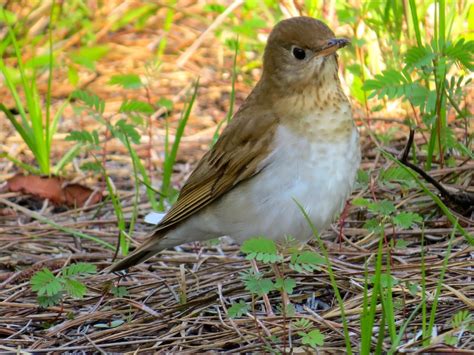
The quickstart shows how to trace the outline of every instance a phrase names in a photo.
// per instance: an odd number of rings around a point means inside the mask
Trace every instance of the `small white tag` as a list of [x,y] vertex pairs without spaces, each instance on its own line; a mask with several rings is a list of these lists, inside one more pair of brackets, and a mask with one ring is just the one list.
[[166,213],[154,212],[150,212],[145,216],[144,221],[149,224],[156,225],[160,223],[160,222],[164,217]]

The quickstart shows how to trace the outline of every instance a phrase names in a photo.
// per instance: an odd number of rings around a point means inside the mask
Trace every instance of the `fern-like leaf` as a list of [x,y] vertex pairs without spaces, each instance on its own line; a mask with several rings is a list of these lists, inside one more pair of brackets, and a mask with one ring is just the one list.
[[72,98],[81,101],[89,108],[95,111],[100,114],[103,114],[105,107],[105,101],[101,99],[95,94],[87,92],[83,90],[75,90],[71,95]]
[[465,67],[470,71],[474,70],[474,41],[466,41],[462,38],[453,44],[448,42],[445,51],[445,55],[452,60],[453,60]]
[[154,110],[153,106],[146,102],[135,100],[127,100],[123,101],[119,110],[119,112],[124,113],[137,113],[150,114],[154,112]]
[[311,272],[315,270],[318,270],[320,266],[325,264],[325,259],[320,255],[316,253],[309,251],[305,251],[301,252],[297,252],[292,254],[290,262],[290,268],[298,272],[306,271]]
[[421,68],[427,66],[431,64],[436,55],[435,54],[430,46],[422,46],[420,47],[412,47],[408,49],[405,55],[405,61],[408,66],[417,68]]
[[140,88],[144,85],[143,84],[139,76],[135,74],[125,74],[121,75],[113,75],[108,83],[109,84],[114,85],[118,85],[126,89],[136,89]]
[[369,97],[373,97],[377,96],[380,98],[386,96],[390,99],[398,98],[403,96],[404,92],[404,86],[409,83],[405,77],[399,70],[390,69],[376,75],[373,79],[366,80],[361,89],[368,91],[372,91]]
[[134,126],[128,123],[123,119],[120,119],[115,125],[113,133],[118,138],[123,142],[125,142],[125,138],[124,135],[126,135],[130,141],[136,144],[139,144],[141,136]]
[[69,295],[74,298],[83,298],[87,291],[87,289],[85,285],[79,281],[73,279],[67,278],[65,281],[64,288],[68,295]]
[[257,237],[246,240],[241,247],[241,251],[247,255],[248,260],[255,259],[261,261],[265,263],[274,263],[278,261],[282,260],[282,258],[278,253],[276,245],[272,240],[261,237]]
[[85,131],[71,131],[65,139],[67,141],[75,141],[79,143],[86,144],[90,144],[98,146],[100,142],[99,141],[99,137],[98,132],[95,130],[91,132]]
[[89,263],[80,262],[78,263],[72,264],[65,268],[62,273],[62,276],[66,277],[81,276],[86,276],[88,275],[95,274],[97,271],[96,265]]

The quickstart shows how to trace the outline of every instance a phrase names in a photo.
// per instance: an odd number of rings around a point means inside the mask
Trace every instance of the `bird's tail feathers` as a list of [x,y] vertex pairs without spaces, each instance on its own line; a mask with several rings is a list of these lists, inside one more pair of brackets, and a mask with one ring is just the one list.
[[137,249],[123,259],[111,266],[108,272],[115,272],[123,270],[139,264],[147,260],[167,247],[161,243],[162,239],[156,233],[148,237],[146,241]]
[[154,250],[137,250],[112,266],[109,271],[111,272],[115,272],[130,268],[131,267],[141,263],[145,261],[150,258],[158,252]]

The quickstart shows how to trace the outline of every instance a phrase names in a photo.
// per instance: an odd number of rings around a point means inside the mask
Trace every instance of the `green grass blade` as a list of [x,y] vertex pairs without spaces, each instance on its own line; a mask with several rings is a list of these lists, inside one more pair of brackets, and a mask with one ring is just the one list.
[[370,337],[368,336],[363,345],[364,347],[362,351],[363,354],[370,354],[370,346],[371,336],[376,315],[376,311],[377,303],[380,293],[381,287],[382,263],[382,256],[384,236],[382,234],[379,239],[378,249],[376,262],[375,277],[373,284],[371,300],[370,304],[369,313],[367,319],[367,323],[366,327],[370,330]]
[[[452,231],[446,252],[445,259],[444,257],[442,268],[439,276],[431,310],[429,322],[428,327],[428,331],[430,338],[428,338],[425,345],[429,345],[429,339],[431,338],[432,330],[434,326],[435,319],[439,298],[440,293],[448,263],[451,252],[452,244],[456,230],[455,226]],[[457,222],[456,220],[456,224],[458,224]]]
[[176,0],[171,0],[167,7],[165,18],[162,29],[162,34],[160,42],[158,47],[157,54],[157,60],[160,61],[163,55],[167,45],[167,37],[173,23],[173,20],[175,12],[174,7],[176,4]]
[[72,161],[80,152],[83,146],[81,143],[79,143],[75,145],[64,154],[59,161],[54,167],[53,170],[53,174],[55,175],[59,175],[66,165]]
[[129,221],[129,229],[128,234],[129,238],[133,238],[133,232],[138,213],[138,207],[140,195],[139,196],[140,188],[140,181],[138,175],[138,162],[140,162],[138,155],[131,145],[128,136],[126,132],[122,132],[125,145],[131,157],[132,163],[132,167],[134,179],[134,195],[132,211],[132,215]]
[[420,21],[419,23],[417,12],[417,6],[415,2],[415,0],[409,0],[410,11],[411,15],[413,28],[414,28],[417,44],[420,48],[422,45],[421,34],[419,26]]
[[422,299],[421,303],[422,307],[422,338],[424,339],[428,338],[427,331],[427,327],[426,323],[427,319],[426,315],[427,313],[426,290],[426,266],[425,261],[424,238],[424,226],[423,224],[421,243],[421,279]]
[[[387,321],[386,317],[386,313],[382,310],[382,318],[380,322],[379,331],[379,333],[377,337],[377,341],[375,349],[374,354],[379,355],[385,354],[384,353],[383,344],[385,336],[386,326]],[[362,354],[370,354],[371,352],[369,351],[365,353]]]
[[70,102],[70,98],[69,98],[63,102],[56,113],[55,114],[53,120],[50,125],[48,132],[48,143],[51,147],[51,145],[54,135],[57,131],[58,124],[63,112],[65,108],[69,103]]
[[[53,52],[52,29],[53,13],[55,5],[55,0],[53,0],[51,6],[49,26],[49,45],[48,68],[49,69],[48,76],[47,90],[46,99],[46,109],[45,132],[46,144],[45,144],[47,151],[46,153],[49,158],[50,155],[50,150],[52,141],[52,137],[54,134],[54,132],[50,132],[51,98],[52,84],[53,62]],[[57,118],[61,115],[56,115]]]
[[364,285],[363,302],[362,313],[360,317],[361,336],[360,351],[363,354],[369,354],[372,340],[372,329],[368,327],[370,327],[370,321],[367,319],[372,316],[369,311],[368,292],[369,283],[368,268],[368,261],[367,258],[365,262],[364,273]]
[[439,18],[438,22],[439,26],[438,36],[439,44],[439,49],[440,49],[442,53],[444,53],[445,43],[446,25],[445,14],[446,8],[445,4],[445,0],[439,0],[437,1],[438,5],[438,14]]
[[[12,80],[7,70],[3,60],[3,54],[4,46],[2,49],[0,60],[0,69],[5,78],[5,81],[7,85],[9,90],[13,97],[18,110],[23,120],[23,126],[28,126],[26,118],[27,116],[23,105],[18,93]],[[4,16],[4,20],[7,26],[9,38],[11,42],[15,40],[15,37],[12,29],[6,17],[5,12],[3,12]]]
[[[47,151],[44,139],[43,125],[39,97],[37,92],[35,76],[33,75],[30,83],[28,83],[28,79],[22,58],[20,49],[12,28],[8,25],[8,29],[9,37],[14,49],[15,55],[17,59],[17,63],[20,74],[21,84],[23,89],[28,110],[28,116],[26,114],[20,99],[13,84],[9,85],[10,91],[15,100],[23,120],[23,126],[29,126],[31,130],[29,147],[36,159],[40,169],[43,174],[49,174],[49,155],[46,155]],[[27,124],[27,117],[29,117],[30,125]]]
[[430,134],[427,151],[427,157],[425,167],[426,170],[431,170],[432,166],[432,161],[434,156],[434,152],[437,136],[437,128],[436,123],[432,125],[431,129]]
[[[33,139],[33,132],[28,120],[23,104],[7,69],[4,63],[3,58],[0,58],[0,70],[4,76],[5,82],[15,102],[16,107],[20,115],[21,119],[21,124],[17,121],[7,108],[2,104],[2,111],[4,112],[15,127],[15,128],[22,136],[25,142],[32,151],[36,150],[35,143]],[[19,130],[18,127],[22,127]]]
[[10,155],[6,153],[0,153],[0,158],[5,158],[9,160],[13,163],[18,166],[22,169],[32,174],[37,174],[37,175],[41,174],[40,170],[37,168],[28,164],[22,162],[18,160]]
[[114,246],[109,243],[104,241],[97,237],[89,235],[71,228],[62,226],[36,212],[30,210],[26,208],[13,203],[6,199],[0,198],[0,203],[8,206],[29,216],[41,222],[49,225],[56,229],[61,231],[83,239],[90,240],[111,250],[115,250]]
[[217,142],[219,135],[220,130],[224,122],[228,123],[231,121],[233,114],[235,102],[235,84],[237,73],[237,59],[239,44],[238,37],[235,44],[235,48],[233,62],[233,66],[231,82],[231,88],[229,108],[225,120],[221,120],[218,124],[214,133],[212,142],[212,146]]
[[[169,193],[174,163],[175,163],[181,139],[184,133],[184,131],[196,98],[199,85],[199,80],[197,80],[194,86],[194,90],[191,98],[184,111],[184,113],[179,121],[175,136],[175,139],[172,145],[171,149],[169,153],[166,157],[164,164],[162,185],[161,190],[162,195],[169,197]],[[160,206],[163,211],[164,208],[164,203],[163,199],[160,199]]]
[[387,260],[386,267],[386,272],[388,283],[386,290],[386,295],[381,288],[380,293],[383,306],[383,311],[385,315],[387,321],[387,325],[392,345],[396,338],[396,330],[393,299],[392,285],[390,266],[390,260]]
[[119,242],[120,248],[122,255],[126,256],[128,253],[128,242],[127,237],[125,233],[125,221],[122,208],[119,197],[116,193],[112,182],[106,171],[105,167],[102,167],[102,169],[106,184],[107,188],[117,220],[119,231]]
[[423,303],[419,303],[415,308],[410,315],[405,321],[399,331],[395,340],[392,344],[392,346],[388,353],[389,355],[393,354],[397,352],[397,348],[399,345],[407,327],[411,322],[417,314],[422,306]]
[[149,201],[153,210],[158,210],[159,208],[158,202],[156,198],[156,192],[151,186],[151,180],[145,168],[140,159],[137,159],[136,162],[138,170],[139,171],[143,181],[142,181],[146,188],[146,193]]
[[346,348],[347,354],[351,355],[352,353],[351,339],[350,338],[348,328],[348,323],[347,319],[345,315],[344,304],[337,285],[327,250],[316,228],[309,217],[303,206],[295,199],[293,199],[299,208],[311,229],[313,234],[317,240],[319,247],[320,251],[322,252],[327,266],[331,284],[340,308],[341,312],[341,316],[343,325],[344,337]]
[[0,111],[1,111],[6,115],[7,119],[11,122],[15,129],[17,131],[28,146],[31,150],[31,145],[35,145],[34,144],[31,139],[28,128],[23,126],[19,123],[11,112],[1,103],[0,104]]

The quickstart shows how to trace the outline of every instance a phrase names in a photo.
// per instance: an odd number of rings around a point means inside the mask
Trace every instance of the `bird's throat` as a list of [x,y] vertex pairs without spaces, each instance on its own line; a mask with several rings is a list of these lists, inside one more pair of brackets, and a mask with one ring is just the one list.
[[275,113],[280,119],[280,123],[303,137],[327,141],[343,139],[349,139],[354,128],[350,103],[339,85],[315,85],[307,88],[303,92],[291,95],[285,95],[276,101],[273,109]]

